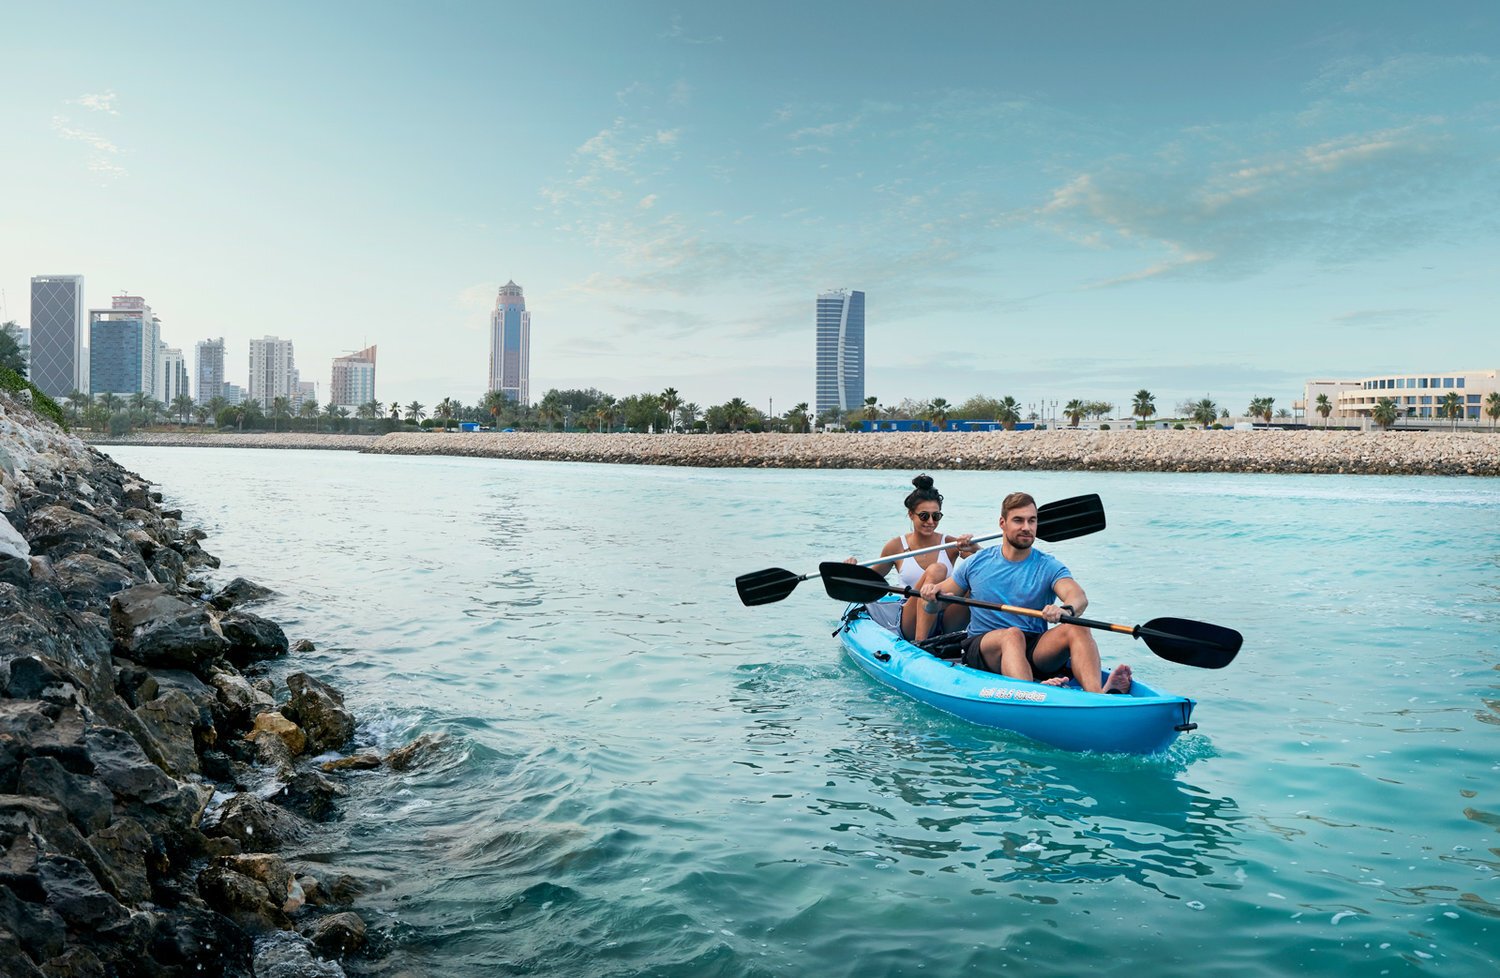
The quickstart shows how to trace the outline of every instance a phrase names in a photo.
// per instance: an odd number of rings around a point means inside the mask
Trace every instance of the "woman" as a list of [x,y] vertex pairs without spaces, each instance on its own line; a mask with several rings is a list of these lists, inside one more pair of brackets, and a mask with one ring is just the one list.
[[[971,541],[972,535],[946,536],[939,531],[943,497],[935,488],[933,479],[923,473],[912,480],[915,489],[904,499],[912,532],[890,539],[882,550],[882,557],[949,543],[953,546],[919,555],[902,557],[870,565],[877,574],[886,575],[894,567],[902,584],[917,591],[926,583],[938,584],[949,577],[957,560],[978,550]],[[921,604],[921,598],[909,597],[899,604],[888,602],[873,603],[867,606],[872,618],[880,624],[910,640],[914,640],[917,611]],[[944,603],[927,638],[934,634],[963,629],[968,624],[969,608],[958,604]],[[849,557],[845,563],[858,563],[857,558]]]

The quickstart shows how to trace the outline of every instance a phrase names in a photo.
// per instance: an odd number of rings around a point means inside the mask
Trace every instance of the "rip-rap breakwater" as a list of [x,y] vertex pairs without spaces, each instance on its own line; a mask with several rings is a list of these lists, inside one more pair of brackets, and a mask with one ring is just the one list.
[[1137,471],[1160,472],[1231,472],[1448,475],[1500,475],[1500,434],[1485,431],[1161,430],[1055,430],[1002,432],[662,435],[572,433],[398,432],[382,436],[308,433],[166,432],[139,433],[117,439],[87,436],[96,446],[123,445],[355,450],[369,453],[704,467]]
[[1491,433],[1401,432],[1174,430],[1077,431],[1063,430],[1009,432],[668,435],[517,433],[395,433],[383,436],[365,451],[386,454],[429,454],[516,459],[712,467],[1143,471],[1465,475],[1500,475],[1500,435]]
[[339,958],[367,952],[366,926],[354,903],[366,885],[318,851],[299,858],[317,823],[337,818],[353,770],[403,769],[431,750],[421,739],[386,755],[346,755],[356,724],[339,691],[303,672],[271,667],[293,651],[281,626],[244,609],[271,592],[241,578],[214,590],[206,576],[220,561],[199,546],[204,536],[135,474],[34,414],[27,405],[0,393],[0,975],[343,975]]

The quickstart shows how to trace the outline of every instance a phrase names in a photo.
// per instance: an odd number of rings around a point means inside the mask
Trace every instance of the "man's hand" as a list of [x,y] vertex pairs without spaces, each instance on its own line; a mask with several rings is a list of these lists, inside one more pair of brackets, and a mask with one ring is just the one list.
[[1070,614],[1072,609],[1067,607],[1053,604],[1045,605],[1041,610],[1041,614],[1044,620],[1051,624],[1057,624],[1065,614]]

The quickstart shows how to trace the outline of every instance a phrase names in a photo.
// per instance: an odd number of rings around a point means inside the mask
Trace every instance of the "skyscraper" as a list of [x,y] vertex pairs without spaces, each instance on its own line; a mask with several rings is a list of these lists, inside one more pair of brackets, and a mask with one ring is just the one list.
[[264,411],[269,412],[276,397],[285,397],[290,401],[294,399],[298,391],[299,376],[295,366],[292,341],[268,336],[251,340],[249,352],[249,376],[247,398],[258,401]]
[[359,406],[375,400],[375,379],[377,346],[373,345],[365,349],[333,360],[330,393],[331,402],[354,413]]
[[865,296],[864,292],[839,289],[820,293],[817,298],[816,317],[816,381],[815,412],[820,415],[832,409],[847,411],[862,407],[864,399],[865,331]]
[[221,337],[216,339],[208,339],[197,342],[195,350],[195,385],[197,403],[203,405],[217,397],[223,397],[224,373],[224,341]]
[[142,394],[157,399],[157,365],[160,342],[160,322],[144,299],[138,296],[119,295],[114,297],[110,309],[89,309],[89,372],[91,393]]
[[83,275],[78,275],[35,276],[31,280],[31,343],[30,378],[36,386],[51,397],[62,399],[74,390],[88,390],[84,360],[86,319]]
[[174,401],[180,396],[189,393],[189,378],[181,349],[168,347],[165,343],[160,343],[157,356],[156,397],[170,413]]
[[521,404],[529,404],[529,348],[530,314],[526,311],[522,288],[512,281],[500,288],[491,321],[491,348],[489,382],[489,390],[501,392],[506,398]]

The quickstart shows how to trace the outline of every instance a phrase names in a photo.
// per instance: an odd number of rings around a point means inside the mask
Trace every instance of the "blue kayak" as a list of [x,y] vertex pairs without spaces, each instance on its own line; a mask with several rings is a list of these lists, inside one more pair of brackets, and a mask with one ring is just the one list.
[[1189,720],[1196,702],[1189,698],[1160,693],[1136,678],[1129,694],[1105,695],[1086,692],[1076,687],[1056,687],[1012,679],[935,656],[872,620],[862,605],[850,605],[839,633],[848,655],[862,669],[881,682],[924,703],[978,724],[1014,732],[1046,744],[1071,750],[1140,754],[1158,753],[1169,747],[1181,732],[1196,728]]

